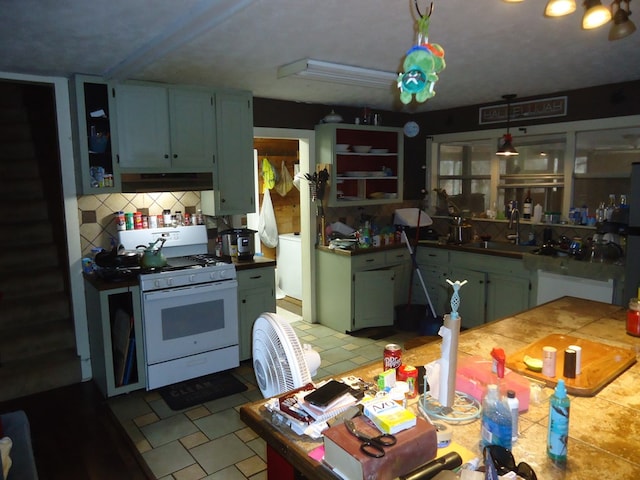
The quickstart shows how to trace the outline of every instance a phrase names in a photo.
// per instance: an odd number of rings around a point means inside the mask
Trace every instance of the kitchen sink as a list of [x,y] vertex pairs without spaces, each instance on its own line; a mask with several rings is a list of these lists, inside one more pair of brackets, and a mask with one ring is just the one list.
[[511,252],[524,253],[529,253],[537,247],[530,245],[516,245],[511,243],[503,242],[499,242],[489,241],[487,242],[475,242],[463,245],[464,246],[469,248],[473,248],[491,250]]

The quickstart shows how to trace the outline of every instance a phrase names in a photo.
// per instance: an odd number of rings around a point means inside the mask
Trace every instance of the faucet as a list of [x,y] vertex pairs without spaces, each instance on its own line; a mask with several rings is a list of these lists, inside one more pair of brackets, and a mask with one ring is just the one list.
[[507,238],[511,240],[515,240],[515,244],[518,245],[520,244],[520,213],[518,208],[515,205],[511,211],[508,227],[509,229],[513,229],[513,224],[515,221],[515,227],[516,231],[515,235],[507,235]]

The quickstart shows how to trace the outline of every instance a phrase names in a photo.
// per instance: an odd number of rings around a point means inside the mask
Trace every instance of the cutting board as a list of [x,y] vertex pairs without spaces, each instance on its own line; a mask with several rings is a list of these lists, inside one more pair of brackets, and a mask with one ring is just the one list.
[[[557,334],[552,334],[535,342],[507,358],[507,367],[521,374],[545,383],[548,387],[555,387],[559,378],[564,378],[568,393],[578,396],[593,396],[605,386],[636,362],[636,356],[633,350],[613,346],[567,335]],[[541,372],[536,372],[528,369],[522,360],[526,356],[541,359],[544,345],[557,348],[556,361],[556,376],[552,378],[545,375]],[[582,350],[581,371],[574,379],[564,377],[564,351],[571,345],[580,346]]]

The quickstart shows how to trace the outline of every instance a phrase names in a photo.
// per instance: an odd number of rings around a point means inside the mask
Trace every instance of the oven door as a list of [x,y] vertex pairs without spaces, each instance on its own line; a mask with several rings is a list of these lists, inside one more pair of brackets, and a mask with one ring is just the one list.
[[148,292],[143,292],[143,326],[147,364],[150,365],[219,349],[238,344],[237,280],[229,280],[221,282]]

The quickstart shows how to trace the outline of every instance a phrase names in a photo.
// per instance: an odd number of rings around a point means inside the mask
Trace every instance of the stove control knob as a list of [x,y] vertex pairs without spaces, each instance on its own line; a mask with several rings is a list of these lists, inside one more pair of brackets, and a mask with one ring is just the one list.
[[210,273],[210,279],[212,280],[216,280],[218,276],[217,272],[215,271],[214,271]]
[[154,281],[154,287],[159,288],[161,288],[161,283],[159,279],[158,279]]
[[168,279],[167,277],[167,286],[172,286],[173,284],[173,279],[169,277]]
[[192,274],[190,275],[189,276],[189,281],[190,283],[194,283],[196,280],[196,275]]

